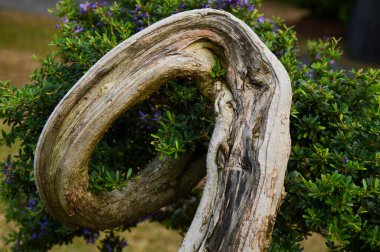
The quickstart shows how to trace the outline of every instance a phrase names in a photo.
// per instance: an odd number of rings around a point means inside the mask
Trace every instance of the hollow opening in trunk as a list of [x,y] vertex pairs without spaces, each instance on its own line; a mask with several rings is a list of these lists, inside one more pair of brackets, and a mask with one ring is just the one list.
[[103,191],[122,190],[128,183],[129,179],[138,177],[150,162],[157,157],[162,158],[166,156],[175,159],[179,158],[184,154],[190,152],[197,156],[202,156],[206,154],[208,145],[215,123],[213,103],[207,98],[201,95],[193,78],[180,78],[168,82],[142,102],[125,112],[114,122],[94,149],[89,166],[89,190],[95,193]]

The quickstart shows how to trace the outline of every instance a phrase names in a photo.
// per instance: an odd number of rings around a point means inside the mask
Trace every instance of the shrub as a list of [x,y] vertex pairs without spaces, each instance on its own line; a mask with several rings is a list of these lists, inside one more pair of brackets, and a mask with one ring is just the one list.
[[[76,81],[101,57],[120,42],[156,21],[180,11],[208,7],[223,9],[232,13],[246,22],[252,28],[283,63],[291,78],[294,92],[291,114],[291,125],[292,149],[285,184],[287,194],[277,219],[270,251],[302,251],[298,242],[311,232],[319,232],[326,237],[328,247],[335,251],[346,250],[380,251],[380,203],[379,166],[380,162],[379,139],[380,72],[374,69],[345,71],[334,69],[334,64],[341,54],[334,39],[313,41],[308,43],[310,59],[306,64],[297,58],[298,45],[294,31],[283,25],[279,19],[270,20],[262,16],[256,8],[260,2],[242,1],[206,1],[198,0],[176,1],[132,1],[122,0],[110,5],[103,3],[83,3],[79,6],[70,0],[62,0],[53,12],[60,20],[53,43],[58,49],[41,61],[41,67],[35,71],[30,84],[18,89],[5,82],[0,85],[0,118],[12,128],[9,132],[3,131],[0,143],[11,147],[16,142],[22,143],[18,154],[3,161],[4,173],[1,190],[2,195],[8,204],[7,219],[18,222],[19,229],[7,238],[15,251],[46,251],[56,244],[70,243],[75,236],[83,236],[90,244],[98,239],[99,231],[66,226],[54,220],[47,212],[38,197],[33,176],[33,155],[39,135],[47,119],[58,102]],[[146,160],[157,155],[167,155],[174,158],[187,149],[205,151],[209,139],[213,121],[212,104],[200,96],[191,79],[178,79],[168,83],[149,99],[122,115],[112,126],[98,145],[91,160],[89,170],[91,191],[110,190],[124,187],[130,177],[135,175],[146,164]],[[181,200],[146,217],[161,222],[166,226],[186,232],[196,208],[196,201]],[[107,231],[99,246],[100,251],[120,251],[127,243],[116,234],[134,225],[130,225]],[[195,190],[187,196],[198,200],[202,192]],[[211,74],[222,77],[223,69],[215,69]]]

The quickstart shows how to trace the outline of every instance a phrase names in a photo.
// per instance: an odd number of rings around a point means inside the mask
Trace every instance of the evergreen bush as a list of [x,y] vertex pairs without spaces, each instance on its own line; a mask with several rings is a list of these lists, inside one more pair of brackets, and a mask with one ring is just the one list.
[[[259,1],[167,0],[163,1],[121,0],[111,4],[103,2],[77,4],[70,0],[61,0],[53,11],[60,22],[56,25],[57,34],[52,43],[58,49],[41,60],[41,67],[35,70],[30,83],[18,89],[5,82],[0,84],[0,119],[12,128],[7,132],[3,130],[0,144],[10,146],[21,143],[18,155],[9,157],[2,161],[3,171],[1,193],[8,205],[7,219],[17,222],[19,228],[7,238],[14,251],[45,251],[57,244],[71,243],[74,237],[81,236],[90,244],[99,239],[99,231],[66,226],[54,220],[47,212],[38,197],[33,174],[33,160],[36,144],[45,122],[62,97],[97,60],[122,41],[160,19],[182,11],[200,8],[214,8],[228,11],[246,22],[259,36],[284,65],[292,79],[293,101],[291,113],[291,125],[292,149],[285,182],[287,194],[279,213],[273,234],[270,251],[302,251],[299,242],[311,232],[319,232],[325,237],[329,248],[334,251],[380,251],[380,136],[380,71],[374,69],[345,71],[334,69],[334,63],[341,55],[335,39],[312,41],[308,43],[310,62],[302,62],[298,57],[298,44],[294,31],[284,25],[279,18],[268,19],[258,12]],[[166,155],[174,158],[188,149],[205,152],[211,135],[213,120],[212,104],[200,95],[190,79],[177,79],[169,82],[147,100],[121,116],[113,125],[96,148],[89,166],[90,190],[95,193],[104,190],[121,189],[128,183],[128,179],[138,173],[150,159],[157,155]],[[196,208],[197,200],[181,200],[144,218],[158,221],[171,228],[186,232]],[[128,244],[116,234],[131,227],[135,224],[106,231],[106,236],[99,243],[99,251],[120,251]],[[223,69],[217,64],[210,74],[218,78],[223,78]],[[188,198],[199,199],[201,193],[198,189],[188,194]]]

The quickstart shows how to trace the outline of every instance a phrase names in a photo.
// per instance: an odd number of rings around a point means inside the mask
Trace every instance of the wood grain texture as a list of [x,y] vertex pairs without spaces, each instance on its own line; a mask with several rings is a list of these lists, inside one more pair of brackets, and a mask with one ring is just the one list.
[[[136,34],[113,49],[98,62],[79,80],[58,105],[50,117],[40,137],[35,156],[35,178],[41,198],[51,214],[66,224],[99,229],[110,228],[129,223],[177,199],[181,193],[190,190],[204,174],[204,162],[207,167],[207,178],[203,195],[195,217],[181,247],[180,251],[266,251],[284,190],[283,186],[284,176],[290,149],[289,120],[291,93],[289,78],[283,66],[246,24],[226,12],[208,9],[185,12],[169,17]],[[145,99],[169,79],[194,76],[202,94],[215,100],[216,125],[210,142],[206,161],[190,152],[175,160],[167,158],[161,161],[155,159],[143,172],[141,180],[132,180],[125,190],[94,194],[88,191],[88,163],[95,146],[118,116],[135,104]],[[209,74],[215,62],[215,58],[219,58],[227,69],[226,81],[211,79]]]

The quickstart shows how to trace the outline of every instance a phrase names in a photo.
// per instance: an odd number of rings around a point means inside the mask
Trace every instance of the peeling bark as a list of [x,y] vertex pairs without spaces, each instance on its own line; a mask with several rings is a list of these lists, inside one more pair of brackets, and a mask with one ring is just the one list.
[[[291,95],[289,78],[283,66],[246,24],[226,12],[206,9],[177,14],[161,21],[136,34],[113,49],[98,62],[79,80],[58,105],[50,117],[40,137],[35,156],[35,174],[37,186],[42,200],[51,214],[63,223],[98,229],[110,228],[129,223],[177,199],[180,193],[188,191],[204,176],[204,162],[189,152],[177,160],[166,158],[161,161],[155,159],[141,175],[141,180],[132,180],[125,190],[94,194],[88,191],[88,165],[93,149],[106,131],[119,115],[147,97],[168,80],[179,77],[195,77],[198,86],[204,95],[215,99],[216,125],[210,142],[206,160],[207,168],[207,178],[203,195],[195,217],[179,251],[265,251],[269,245],[270,237],[282,196],[284,176],[290,149],[289,118]],[[211,79],[209,75],[216,58],[221,59],[228,69],[225,83]]]

